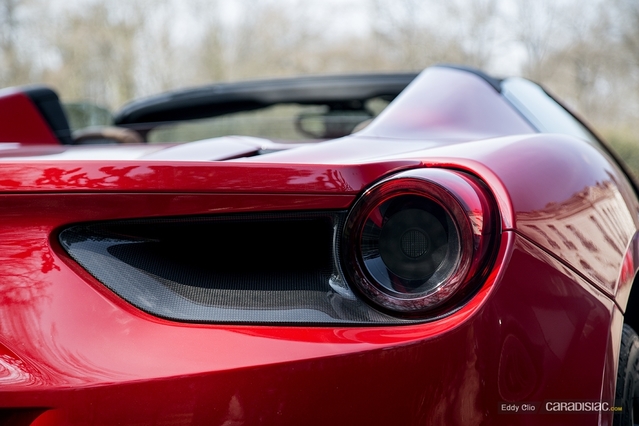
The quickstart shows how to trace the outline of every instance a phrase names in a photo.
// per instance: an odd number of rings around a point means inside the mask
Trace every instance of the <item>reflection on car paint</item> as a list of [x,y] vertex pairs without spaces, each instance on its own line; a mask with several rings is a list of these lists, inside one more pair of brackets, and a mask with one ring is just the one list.
[[635,231],[634,223],[623,198],[612,181],[607,180],[585,188],[563,202],[549,205],[543,210],[521,213],[518,218],[521,231],[550,250],[560,250],[563,259],[572,265],[579,266],[591,280],[604,288],[609,295],[615,295],[619,269],[619,265],[610,261],[609,256],[602,254],[599,248],[610,250],[622,255],[620,247],[626,248]]

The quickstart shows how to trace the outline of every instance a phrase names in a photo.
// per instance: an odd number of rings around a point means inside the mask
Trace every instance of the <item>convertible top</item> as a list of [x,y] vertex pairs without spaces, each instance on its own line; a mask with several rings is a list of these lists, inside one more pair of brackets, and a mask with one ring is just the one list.
[[114,117],[114,124],[120,126],[142,123],[155,123],[212,117],[240,111],[252,110],[284,103],[311,104],[325,104],[336,110],[358,110],[362,108],[362,101],[377,97],[387,97],[391,100],[398,94],[416,77],[418,73],[397,73],[393,74],[367,74],[314,76],[226,83],[221,83],[208,86],[172,91],[134,101],[124,106]]

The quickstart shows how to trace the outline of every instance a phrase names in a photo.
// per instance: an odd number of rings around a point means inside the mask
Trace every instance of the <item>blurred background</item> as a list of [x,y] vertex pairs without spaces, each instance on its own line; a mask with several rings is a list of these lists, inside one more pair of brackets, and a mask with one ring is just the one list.
[[639,0],[423,0],[230,0],[0,0],[0,87],[43,82],[55,88],[64,102],[88,101],[115,110],[131,99],[167,90],[215,82],[310,74],[420,70],[434,63],[462,64],[480,68],[495,76],[524,76],[540,83],[584,117],[609,141],[635,170],[639,170]]

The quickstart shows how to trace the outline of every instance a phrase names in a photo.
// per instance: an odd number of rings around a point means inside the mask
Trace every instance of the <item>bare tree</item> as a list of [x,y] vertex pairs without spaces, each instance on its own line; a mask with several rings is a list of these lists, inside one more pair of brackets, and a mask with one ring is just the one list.
[[[65,100],[84,99],[114,107],[134,97],[171,89],[214,81],[328,72],[419,70],[438,62],[465,64],[501,74],[517,72],[545,85],[615,138],[638,144],[639,124],[639,2],[635,0],[593,0],[586,3],[575,0],[447,0],[371,0],[355,4],[293,0],[237,0],[232,3],[215,0],[78,0],[72,4],[49,0],[0,0],[0,83],[5,86],[42,81],[57,88]],[[345,16],[349,12],[368,23],[368,29],[356,33],[339,26],[340,19],[325,19]],[[231,4],[235,12],[233,20],[226,15]]]
[[457,24],[449,26],[450,30],[446,35],[449,43],[458,47],[458,57],[453,60],[457,62],[482,69],[488,68],[494,55],[496,44],[500,42],[498,34],[499,29],[499,0],[483,0],[467,1],[453,0],[445,3],[445,17],[447,22],[453,22]]
[[550,56],[557,52],[565,42],[564,27],[561,22],[562,12],[562,5],[552,0],[538,0],[534,1],[522,0],[516,0],[515,4],[516,8],[514,19],[508,18],[514,34],[514,41],[526,51],[526,57],[521,69],[523,75],[537,81],[542,81],[550,77],[553,73],[555,68],[548,66],[547,62]]
[[0,0],[0,59],[2,66],[0,69],[0,82],[3,86],[10,85],[24,84],[28,82],[30,78],[30,71],[32,67],[28,56],[22,52],[21,45],[21,37],[23,29],[28,23],[24,22],[20,15],[28,5],[28,0]]
[[323,40],[319,30],[313,24],[313,17],[310,11],[311,6],[308,2],[296,1],[293,7],[284,8],[280,3],[270,0],[256,1],[244,1],[240,3],[246,17],[237,24],[228,45],[230,68],[230,72],[233,78],[249,78],[257,75],[268,76],[303,74],[321,69],[321,65],[316,62],[316,54],[321,47]]
[[47,79],[57,87],[70,99],[90,99],[96,102],[112,106],[116,106],[136,96],[136,86],[135,79],[137,59],[136,44],[136,35],[140,27],[141,15],[131,8],[124,14],[121,8],[109,7],[103,3],[91,3],[79,13],[74,13],[66,17],[55,33],[55,46],[62,65],[48,72]]
[[438,35],[428,24],[431,12],[432,2],[419,0],[398,0],[394,1],[382,0],[375,0],[371,2],[372,11],[373,39],[376,48],[385,60],[384,62],[392,64],[392,68],[398,68],[416,70],[438,61],[440,50],[442,44]]
[[637,66],[639,66],[639,2],[632,0],[615,0],[614,4],[615,8],[612,17],[619,38],[622,44],[625,48],[627,54],[631,56]]
[[377,46],[381,47],[385,58],[395,64],[395,68],[418,70],[435,63],[454,63],[468,65],[480,68],[487,68],[490,64],[497,39],[497,27],[499,15],[498,0],[480,0],[472,1],[452,0],[446,3],[420,0],[375,0],[371,3],[374,39]]

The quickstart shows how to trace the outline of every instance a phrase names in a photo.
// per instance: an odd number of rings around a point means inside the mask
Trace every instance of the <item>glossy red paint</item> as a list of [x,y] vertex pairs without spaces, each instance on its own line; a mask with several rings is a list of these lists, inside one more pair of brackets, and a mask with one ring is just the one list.
[[[55,180],[43,186],[50,194],[40,194],[34,182],[20,193],[2,195],[0,251],[3,264],[12,266],[1,271],[2,307],[0,332],[6,381],[2,387],[2,407],[48,408],[41,419],[42,424],[109,424],[155,418],[171,418],[178,424],[208,424],[227,421],[250,424],[261,420],[293,424],[313,418],[318,424],[350,422],[419,424],[428,419],[435,423],[464,424],[486,418],[494,422],[508,421],[508,414],[498,412],[501,403],[554,399],[596,400],[602,395],[603,379],[612,375],[604,360],[610,357],[610,331],[614,305],[570,266],[548,253],[541,244],[506,229],[500,256],[493,272],[478,294],[461,310],[441,320],[417,326],[374,328],[242,327],[177,324],[142,313],[113,295],[69,259],[55,242],[55,230],[67,223],[132,217],[165,216],[255,210],[284,210],[316,207],[343,209],[351,205],[358,188],[371,184],[360,177],[375,173],[353,170],[368,165],[332,168],[331,176],[359,176],[351,185],[327,188],[318,165],[289,179],[284,168],[255,165],[226,188],[240,193],[136,193],[71,193]],[[81,181],[72,179],[71,192],[89,188],[138,188],[213,189],[205,178],[186,185],[202,166],[177,165],[175,174],[160,166],[159,179]],[[489,183],[511,186],[515,175],[501,171],[502,180],[493,175],[492,155],[478,158],[490,165],[475,169]],[[595,420],[600,414],[543,414],[545,424],[567,424]],[[248,193],[250,177],[276,170],[273,188]],[[99,173],[104,165],[58,164],[63,175]],[[29,165],[26,182],[52,168],[50,164]],[[465,161],[448,159],[446,164],[463,170]],[[538,424],[539,417],[517,417],[518,422]],[[288,195],[273,194],[278,185],[291,189]],[[240,172],[239,166],[223,166],[228,174]],[[398,170],[396,162],[374,170]],[[303,393],[297,390],[304,383],[315,383]],[[405,399],[405,389],[421,389]],[[501,203],[517,198],[505,192]],[[600,371],[585,376],[576,371]],[[521,213],[520,203],[509,210]],[[290,181],[299,182],[299,186],[285,186]],[[466,349],[450,353],[450,347]]]
[[623,313],[625,312],[629,298],[639,265],[639,232],[636,232],[627,247],[619,273],[617,284],[617,290],[616,299]]
[[[326,192],[357,193],[377,178],[417,165],[455,168],[470,171],[488,183],[495,195],[502,214],[502,228],[519,230],[553,253],[559,253],[571,266],[584,271],[591,282],[611,295],[615,294],[624,249],[634,234],[638,206],[629,194],[631,190],[618,169],[595,148],[572,138],[560,136],[537,135],[528,137],[506,138],[459,144],[411,153],[408,160],[347,166],[241,163],[217,163],[207,164],[185,163],[160,163],[100,162],[32,163],[26,166],[20,163],[10,163],[0,171],[0,186],[12,191],[53,191],[122,190],[135,191],[242,192],[319,193]],[[619,254],[619,261],[611,262],[598,254],[600,247],[607,247]],[[580,229],[588,226],[588,238]],[[590,250],[592,256],[583,257]],[[566,182],[560,186],[553,182]],[[593,207],[592,212],[584,207]]]
[[[6,160],[0,168],[0,342],[0,418],[42,425],[172,424],[176,425],[321,424],[523,424],[612,424],[612,412],[544,413],[545,401],[613,401],[624,308],[639,262],[637,231],[639,207],[627,180],[606,154],[580,140],[556,135],[530,135],[530,126],[501,106],[494,117],[474,116],[467,110],[442,109],[447,117],[430,115],[422,122],[408,114],[404,134],[384,135],[385,127],[371,127],[366,134],[268,156],[269,165],[257,157],[241,161],[201,163],[155,161],[33,162]],[[404,326],[369,327],[239,326],[178,323],[151,316],[120,299],[71,259],[56,240],[59,229],[73,223],[130,218],[181,216],[250,211],[277,211],[351,208],[362,192],[387,176],[422,167],[445,168],[472,174],[486,183],[498,206],[501,233],[495,259],[480,287],[455,311],[433,321]],[[424,123],[438,131],[460,125],[453,142],[389,139],[380,136],[408,137]],[[464,85],[470,98],[496,99],[497,93],[475,76]],[[533,413],[510,414],[501,407],[526,402],[536,407]],[[485,103],[476,102],[473,111],[484,109]]]
[[4,89],[0,91],[0,115],[2,118],[0,122],[0,142],[10,142],[19,143],[25,145],[60,145],[60,143],[35,106],[28,97],[16,89]]
[[[2,406],[52,409],[43,413],[42,424],[88,423],[101,424],[155,418],[173,418],[177,424],[210,424],[210,419],[250,424],[261,419],[292,425],[313,417],[318,423],[364,421],[374,424],[418,424],[428,418],[450,424],[463,424],[485,418],[500,422],[507,415],[498,411],[502,402],[560,399],[599,399],[604,381],[611,373],[604,361],[609,358],[613,303],[565,262],[548,253],[541,243],[505,229],[500,257],[493,272],[478,294],[461,310],[441,320],[417,326],[374,328],[242,327],[177,324],[142,313],[105,289],[62,252],[55,240],[55,230],[67,223],[133,217],[164,216],[252,210],[287,210],[318,207],[342,209],[350,206],[359,187],[370,185],[361,178],[376,173],[356,170],[370,165],[330,168],[340,172],[320,172],[321,166],[307,167],[313,172],[293,173],[300,168],[254,166],[223,189],[239,193],[68,193],[85,189],[158,189],[162,184],[178,190],[213,190],[207,179],[188,180],[204,167],[181,164],[174,171],[150,168],[159,179],[72,180],[71,190],[53,180],[43,186],[49,194],[39,193],[34,181],[52,167],[47,163],[30,165],[24,179],[32,183],[2,197],[0,250],[3,264],[12,265],[1,272],[3,317],[0,323],[7,382],[2,385]],[[517,176],[501,171],[502,182],[493,171],[494,156],[477,156],[488,165],[472,169],[488,182],[503,190],[501,204],[514,199],[506,189]],[[103,164],[58,164],[62,176],[102,173]],[[598,414],[544,414],[544,424],[580,423],[595,418]],[[274,187],[247,192],[251,176],[262,176],[275,169]],[[325,175],[358,177],[352,184],[326,188]],[[428,163],[464,169],[467,162],[451,158]],[[572,383],[577,370],[600,371]],[[223,166],[227,173],[239,173],[241,165]],[[304,383],[316,384],[304,393],[295,390]],[[538,417],[516,417],[520,421],[537,424]],[[400,168],[394,163],[374,169],[395,171]],[[422,389],[406,399],[402,389]],[[467,348],[452,356],[449,347]],[[291,189],[289,194],[272,194],[284,187]],[[510,211],[522,212],[516,201]],[[324,411],[325,404],[337,408]],[[294,180],[299,186],[285,185]]]
[[[595,147],[577,139],[565,136],[541,134],[537,135],[508,137],[460,143],[407,152],[404,144],[386,144],[378,153],[388,160],[401,158],[420,160],[424,167],[441,167],[462,170],[477,175],[490,186],[498,204],[504,230],[515,229],[559,257],[576,270],[582,271],[586,279],[611,296],[615,295],[620,270],[627,247],[639,226],[638,216],[639,208],[633,190],[621,171],[607,155]],[[338,152],[327,146],[318,146],[296,154],[299,160],[316,156],[330,162],[337,158]],[[365,141],[355,138],[342,140],[348,151],[350,145],[359,146]],[[287,162],[296,159],[290,152],[283,161]]]
[[[402,158],[422,159],[423,166],[459,169],[475,174],[487,183],[493,191],[501,212],[503,229],[516,229],[549,251],[559,256],[576,270],[582,271],[590,282],[613,297],[616,293],[620,270],[628,246],[639,226],[638,217],[639,207],[632,189],[620,170],[609,157],[594,147],[579,140],[559,135],[535,135],[533,136],[511,137],[441,146],[425,150],[401,154]],[[633,275],[637,272],[638,263],[634,263]]]
[[414,160],[373,163],[359,166],[339,165],[328,167],[316,164],[300,165],[284,165],[213,162],[209,163],[153,161],[103,161],[16,162],[4,164],[0,171],[0,190],[6,192],[76,192],[85,191],[179,192],[254,193],[329,193],[356,194],[372,181],[403,169],[419,166],[419,162]]
[[[48,407],[41,424],[112,424],[170,418],[177,424],[220,424],[232,420],[244,425],[264,421],[286,424],[324,424],[328,423],[411,424],[468,424],[488,419],[491,423],[506,421],[499,409],[500,402],[537,401],[547,398],[597,399],[601,391],[601,376],[613,304],[568,269],[513,233],[505,232],[496,267],[478,294],[461,310],[442,320],[415,326],[375,328],[243,327],[178,324],[155,319],[96,289],[100,284],[86,285],[90,278],[76,275],[58,251],[47,243],[48,226],[31,226],[12,236],[4,232],[0,245],[16,266],[2,272],[3,292],[2,333],[5,349],[4,363],[20,371],[0,388],[0,405],[12,407]],[[547,424],[575,424],[595,418],[595,414],[569,415],[545,414],[542,421]],[[584,377],[576,383],[570,380],[576,371],[601,371]],[[24,272],[39,270],[40,280],[29,284]],[[524,424],[538,424],[539,417],[524,417]],[[451,347],[464,349],[450,352]]]
[[498,149],[487,155],[478,154],[475,159],[482,162],[498,176],[508,190],[515,214],[515,224],[514,228],[583,273],[588,280],[611,296],[615,296],[619,273],[625,254],[625,250],[639,226],[637,219],[638,206],[635,198],[631,196],[632,190],[621,172],[612,161],[592,146],[568,137],[540,135],[521,140]]

